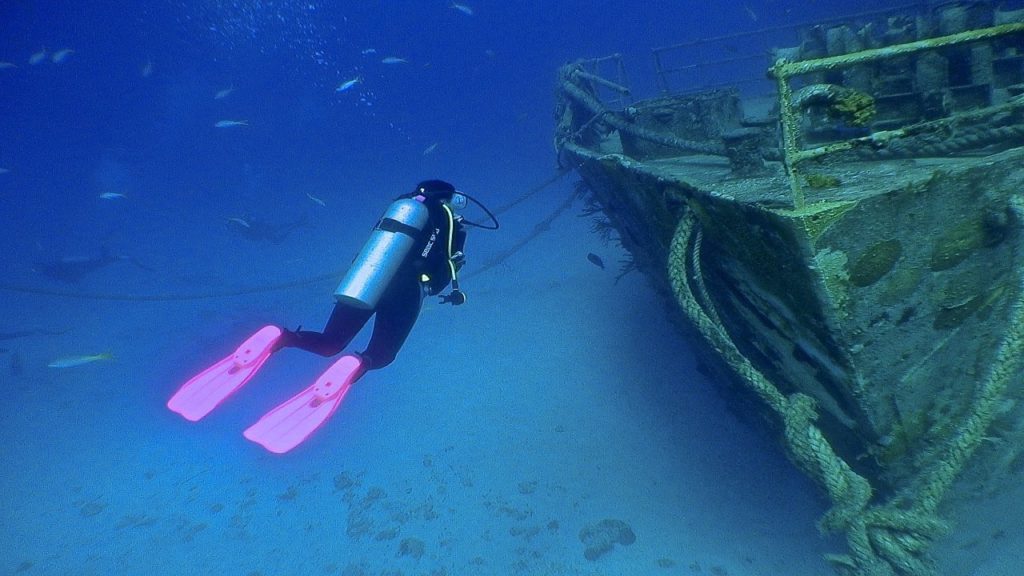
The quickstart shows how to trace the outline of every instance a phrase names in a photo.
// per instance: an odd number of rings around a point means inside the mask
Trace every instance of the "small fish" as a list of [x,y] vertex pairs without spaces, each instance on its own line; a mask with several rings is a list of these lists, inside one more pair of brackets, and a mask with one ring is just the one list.
[[758,19],[758,15],[749,5],[744,3],[742,6],[746,12],[751,21],[756,22]]
[[237,224],[245,228],[251,228],[251,224],[246,220],[242,218],[238,217],[231,217],[226,219],[228,222]]
[[220,120],[214,124],[214,127],[219,128],[227,128],[234,127],[249,126],[247,121],[233,120]]
[[603,270],[606,268],[603,261],[600,257],[593,253],[588,253],[587,256],[588,261],[589,261]]
[[227,98],[234,90],[235,92],[235,88],[232,84],[232,86],[220,90],[215,93],[214,98],[215,100],[219,100]]
[[80,366],[103,360],[112,360],[114,357],[112,353],[107,352],[105,353],[90,355],[70,356],[57,359],[49,363],[47,367],[54,368],[67,368]]
[[346,91],[352,88],[358,84],[362,83],[362,76],[356,76],[339,84],[335,91],[339,93]]
[[154,66],[152,61],[148,61],[141,67],[140,73],[143,78],[147,78],[151,76],[153,72]]
[[53,63],[60,63],[67,59],[68,56],[75,52],[74,50],[66,48],[53,53],[51,59]]
[[10,170],[9,169],[0,167],[0,174],[5,174],[10,172]]
[[29,65],[36,65],[43,61],[47,56],[47,52],[45,48],[44,48],[39,51],[31,55],[28,61]]
[[472,16],[474,13],[473,9],[469,6],[464,4],[460,4],[453,1],[450,6],[451,8],[460,12],[468,16]]
[[0,61],[0,69],[18,68],[17,67],[17,65],[13,63],[4,61]]
[[5,340],[21,338],[30,336],[53,335],[61,335],[67,332],[69,330],[56,331],[36,329],[30,330],[22,330],[11,332],[0,332],[0,340]]
[[381,61],[381,63],[389,65],[402,64],[409,62],[406,59],[398,57],[393,56],[384,57]]
[[320,205],[321,206],[326,207],[326,203],[321,199],[314,196],[308,193],[306,193],[306,195],[309,199],[315,203]]
[[366,48],[360,51],[363,56],[368,55],[376,54],[377,50],[374,48]]
[[106,192],[99,195],[99,198],[106,200],[125,199],[126,195],[122,193],[110,192]]
[[433,152],[438,148],[439,142],[435,142],[433,143],[423,150],[422,155],[426,156]]

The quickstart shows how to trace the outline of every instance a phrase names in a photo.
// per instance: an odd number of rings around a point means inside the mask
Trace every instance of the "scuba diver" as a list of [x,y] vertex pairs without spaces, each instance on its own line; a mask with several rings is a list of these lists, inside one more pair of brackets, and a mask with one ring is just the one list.
[[[245,437],[278,454],[296,447],[331,417],[352,385],[368,371],[388,366],[395,358],[416,322],[424,296],[440,295],[442,304],[463,305],[467,299],[459,286],[458,273],[464,262],[465,226],[496,230],[499,224],[492,213],[478,201],[439,179],[421,182],[411,193],[399,197],[388,207],[334,293],[336,303],[323,331],[287,330],[271,325],[258,330],[231,354],[185,383],[170,399],[166,406],[191,421],[198,421],[250,380],[273,352],[290,347],[306,350],[325,357],[340,353],[374,315],[372,335],[364,352],[347,354],[332,364],[312,385],[263,416],[243,433]],[[484,211],[494,224],[486,226],[466,220],[459,212],[465,209],[470,199]],[[445,295],[440,294],[450,283],[453,289]]]

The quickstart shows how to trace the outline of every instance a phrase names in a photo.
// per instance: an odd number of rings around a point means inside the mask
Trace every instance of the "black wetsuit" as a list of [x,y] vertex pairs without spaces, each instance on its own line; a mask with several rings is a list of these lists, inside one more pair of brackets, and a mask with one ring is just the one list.
[[[322,333],[310,331],[284,331],[276,348],[295,347],[324,356],[332,356],[344,350],[372,316],[376,315],[371,338],[365,351],[360,354],[367,370],[388,366],[394,359],[407,338],[418,316],[424,295],[438,295],[453,280],[447,242],[449,231],[449,216],[437,196],[428,196],[424,202],[429,212],[429,222],[417,239],[398,272],[374,309],[366,310],[342,303],[337,303]],[[452,235],[452,254],[462,252],[466,236],[463,226],[456,218]],[[419,194],[420,190],[399,198],[411,198]]]

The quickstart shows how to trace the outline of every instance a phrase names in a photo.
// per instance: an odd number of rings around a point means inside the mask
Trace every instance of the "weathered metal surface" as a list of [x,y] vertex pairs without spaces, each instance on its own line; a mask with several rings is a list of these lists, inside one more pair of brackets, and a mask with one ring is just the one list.
[[[618,111],[605,108],[579,62],[563,69],[555,141],[562,163],[575,168],[633,259],[733,374],[733,382],[785,432],[786,446],[799,466],[824,486],[834,504],[822,526],[847,533],[850,553],[829,558],[841,574],[931,574],[927,546],[943,529],[938,507],[956,477],[993,486],[1024,467],[1024,388],[1019,361],[1024,333],[1024,147],[1024,60],[1018,52],[1024,38],[1024,14],[978,11],[974,4],[941,8],[927,19],[889,19],[890,30],[877,40],[841,24],[817,33],[821,40],[779,53],[818,56],[818,60],[776,63],[780,104],[767,119],[729,90],[643,101]],[[800,95],[789,89],[792,75],[802,75]],[[971,474],[962,475],[967,458],[972,458]]]

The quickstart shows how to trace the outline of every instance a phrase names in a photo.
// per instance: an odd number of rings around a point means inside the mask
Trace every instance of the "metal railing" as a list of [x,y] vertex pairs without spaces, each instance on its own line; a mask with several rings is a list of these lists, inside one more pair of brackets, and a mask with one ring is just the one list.
[[772,63],[774,51],[779,47],[799,45],[801,32],[814,27],[827,28],[849,22],[883,22],[888,16],[928,11],[929,3],[917,3],[879,10],[857,13],[825,20],[789,24],[679,43],[652,49],[652,56],[658,90],[664,95],[695,92],[725,87],[737,87],[748,97],[769,96],[774,92],[773,82],[762,74]]
[[791,189],[794,208],[804,207],[805,199],[797,165],[807,160],[863,146],[873,147],[886,145],[889,141],[901,138],[910,132],[905,128],[875,132],[867,136],[840,141],[805,150],[801,146],[800,131],[797,104],[794,99],[791,81],[794,77],[825,71],[832,71],[870,62],[962,44],[993,39],[1007,35],[1024,33],[1024,23],[1010,23],[933,38],[846,54],[793,62],[780,59],[768,72],[776,79],[783,141],[783,161]]

